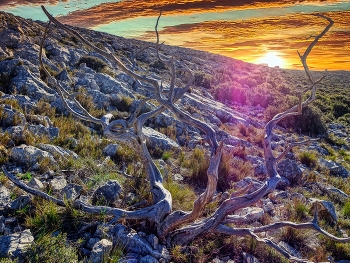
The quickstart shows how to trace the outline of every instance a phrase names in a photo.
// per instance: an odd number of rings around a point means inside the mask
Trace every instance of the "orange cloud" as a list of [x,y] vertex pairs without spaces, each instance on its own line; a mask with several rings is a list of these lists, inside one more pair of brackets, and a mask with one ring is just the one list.
[[[118,21],[131,18],[139,17],[156,16],[159,14],[159,10],[162,10],[164,15],[189,14],[195,14],[209,12],[218,12],[241,9],[254,8],[264,8],[288,6],[303,3],[321,3],[325,1],[316,0],[310,1],[264,0],[234,0],[182,0],[178,1],[160,0],[152,0],[130,1],[122,0],[124,1],[104,3],[88,9],[71,12],[70,14],[59,18],[60,21],[68,24],[83,27],[95,27],[102,24],[107,24],[114,21]],[[341,2],[340,0],[331,0],[326,2],[331,3]]]
[[[214,21],[192,24],[185,24],[171,27],[167,27],[160,31],[161,42],[172,43],[176,37],[175,45],[183,46],[211,52],[250,62],[255,62],[261,57],[265,55],[267,51],[279,51],[279,52],[289,68],[295,68],[295,65],[301,65],[297,51],[303,52],[312,40],[310,37],[319,34],[329,22],[321,18],[309,15],[294,14],[282,17],[276,17],[235,21]],[[315,46],[308,59],[310,68],[319,70],[330,69],[328,70],[337,69],[350,70],[350,27],[346,24],[350,15],[350,11],[344,12],[333,12],[325,14],[334,20],[334,25],[328,33],[320,40],[318,45]],[[154,41],[154,33],[150,32],[140,37],[141,40]]]

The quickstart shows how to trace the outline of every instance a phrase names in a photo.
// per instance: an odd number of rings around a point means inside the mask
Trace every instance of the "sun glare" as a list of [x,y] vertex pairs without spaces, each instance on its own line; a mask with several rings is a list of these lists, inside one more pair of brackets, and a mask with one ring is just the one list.
[[274,67],[278,66],[278,67],[282,68],[285,66],[285,62],[283,58],[281,57],[280,53],[273,51],[267,51],[265,55],[257,59],[256,62],[258,64],[266,64],[270,67]]

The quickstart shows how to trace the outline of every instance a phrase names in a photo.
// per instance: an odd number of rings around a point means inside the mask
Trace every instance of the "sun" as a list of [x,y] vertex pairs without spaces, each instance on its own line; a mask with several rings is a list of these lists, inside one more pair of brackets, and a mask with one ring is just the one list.
[[278,67],[282,68],[285,66],[285,62],[280,53],[275,51],[269,51],[265,53],[265,55],[257,59],[256,62],[258,64],[266,64],[270,67],[274,67],[278,66]]

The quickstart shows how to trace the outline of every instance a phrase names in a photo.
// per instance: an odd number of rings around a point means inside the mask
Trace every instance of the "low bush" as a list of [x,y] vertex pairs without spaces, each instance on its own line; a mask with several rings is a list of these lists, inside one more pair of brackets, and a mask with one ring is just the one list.
[[317,157],[315,152],[311,151],[312,152],[300,152],[298,156],[302,164],[306,165],[310,167],[315,167],[317,163]]
[[56,237],[50,235],[46,235],[41,238],[27,249],[28,261],[31,263],[43,262],[54,263],[68,262],[73,263],[78,262],[78,256],[77,249],[70,245],[67,241],[67,234],[61,234]]
[[97,72],[102,72],[103,69],[108,66],[104,61],[96,57],[90,56],[85,56],[81,58],[80,59],[77,64],[78,65],[80,65],[82,63],[86,63],[86,66],[92,69]]

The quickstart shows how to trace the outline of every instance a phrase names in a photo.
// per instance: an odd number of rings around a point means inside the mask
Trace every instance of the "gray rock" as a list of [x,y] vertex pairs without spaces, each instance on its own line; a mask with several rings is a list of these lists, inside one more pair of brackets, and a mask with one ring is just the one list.
[[289,186],[291,185],[291,182],[286,178],[282,176],[281,177],[281,178],[278,183],[276,187],[276,189],[280,190],[284,190]]
[[[29,111],[33,110],[37,108],[36,101],[29,97],[25,95],[16,94],[16,95],[5,94],[5,95],[1,97],[2,98],[0,99],[17,101],[21,108],[26,110]],[[1,73],[1,68],[0,71]]]
[[329,169],[331,175],[337,176],[345,178],[349,177],[349,171],[345,168],[339,164],[333,161],[320,158],[319,160],[319,164],[324,167]]
[[62,189],[61,194],[63,197],[69,200],[76,200],[79,196],[81,192],[83,187],[79,185],[75,184],[68,184]]
[[302,256],[300,252],[291,246],[287,243],[283,241],[280,241],[278,244],[278,246],[282,248],[287,251],[287,252],[293,256],[298,258],[302,258]]
[[79,157],[76,153],[70,150],[62,148],[63,147],[47,144],[43,144],[41,143],[37,145],[37,147],[44,151],[48,152],[56,158],[56,160],[65,161],[67,161],[69,158],[78,159]]
[[0,109],[3,113],[2,114],[2,118],[0,118],[0,124],[3,129],[5,129],[11,126],[22,125],[22,126],[25,125],[26,121],[24,114],[13,108],[12,106],[4,104],[0,104]]
[[146,256],[141,258],[139,262],[142,263],[159,263],[159,261],[153,257],[149,255]]
[[11,201],[10,196],[10,192],[6,187],[2,186],[0,186],[0,215],[2,214],[5,208],[9,205]]
[[157,147],[163,151],[168,150],[180,151],[180,146],[173,140],[169,138],[163,134],[158,132],[151,128],[147,127],[142,127],[142,131],[146,138],[148,145],[150,145],[155,148]]
[[235,188],[238,189],[242,189],[246,187],[250,184],[252,184],[252,185],[247,193],[251,193],[259,189],[263,186],[263,183],[260,181],[250,177],[247,177],[236,183]]
[[162,247],[162,251],[154,250],[147,240],[143,237],[139,236],[135,231],[122,225],[118,224],[108,230],[108,234],[112,235],[115,242],[122,242],[125,246],[124,250],[127,254],[132,253],[137,255],[144,256],[150,255],[158,260],[165,259],[167,262],[170,258],[168,254],[166,248]]
[[103,154],[106,156],[110,156],[112,157],[116,155],[118,151],[118,149],[121,147],[117,144],[113,143],[114,144],[110,144],[106,146],[103,150]]
[[18,262],[24,262],[25,251],[27,247],[31,245],[33,243],[34,239],[29,229],[27,229],[23,231],[18,233],[14,233],[10,235],[8,235],[0,236],[0,257],[8,257],[13,259],[18,258]]
[[329,222],[334,224],[337,223],[338,219],[335,208],[332,202],[323,200],[316,199],[312,198],[311,200],[310,198],[311,206],[311,212],[314,213],[315,213],[316,206],[317,204],[318,215],[324,218]]
[[262,208],[254,207],[245,207],[234,212],[234,214],[241,217],[244,222],[253,222],[258,220],[261,219],[264,214],[264,210]]
[[100,73],[98,73],[94,75],[94,79],[96,82],[96,84],[100,87],[100,91],[105,94],[112,94],[112,93],[126,96],[134,98],[134,95],[125,86],[124,88],[124,84],[118,81],[110,76],[106,74]]
[[148,236],[147,237],[147,241],[151,244],[154,249],[158,249],[159,245],[159,241],[157,237],[153,234],[152,234]]
[[242,253],[243,255],[243,263],[259,263],[261,262],[252,255],[244,252]]
[[86,245],[86,247],[90,249],[91,250],[92,250],[95,244],[101,240],[98,238],[93,238],[93,237],[89,239]]
[[24,144],[21,145],[17,147],[13,147],[10,153],[10,158],[14,161],[20,163],[25,164],[28,166],[32,166],[38,162],[43,161],[41,160],[48,159],[50,163],[50,164],[55,165],[57,164],[53,156],[49,153],[45,151],[43,151],[38,148],[32,146],[28,146]]
[[104,258],[107,254],[108,255],[112,248],[112,242],[106,239],[102,239],[94,245],[90,255],[90,259],[89,262],[94,263],[100,263],[104,262]]
[[71,78],[70,80],[67,70],[64,70],[62,71],[58,74],[56,78],[57,78],[57,80],[68,82],[71,82]]
[[[26,95],[38,101],[39,100],[45,98],[46,100],[53,101],[55,91],[50,88],[35,74],[31,73],[29,66],[24,65],[20,65],[15,68],[15,72],[16,76],[12,80],[12,85],[11,92],[15,93],[16,92]],[[30,67],[35,67],[32,63]]]
[[122,189],[119,183],[115,180],[110,180],[98,188],[93,194],[93,203],[99,202],[100,201],[108,203],[106,204],[110,204],[112,203],[118,199]]
[[57,176],[57,177],[49,181],[49,184],[52,190],[55,191],[59,192],[63,190],[66,187],[67,183],[66,179],[62,176]]
[[40,124],[38,125],[30,125],[28,126],[28,130],[34,134],[34,135],[39,136],[47,136],[51,139],[53,139],[57,137],[59,133],[59,129],[56,127],[45,127],[44,125]]
[[29,204],[30,204],[31,200],[29,196],[25,195],[22,195],[18,197],[13,201],[11,203],[9,206],[9,209],[14,210],[22,209],[23,208]]
[[298,165],[295,161],[289,159],[285,159],[281,161],[280,161],[277,166],[277,170],[280,175],[286,178],[293,184],[298,183],[302,176],[302,172]]
[[33,177],[29,182],[27,185],[30,187],[41,190],[41,189],[45,188],[44,187],[43,183],[39,180],[37,178]]

